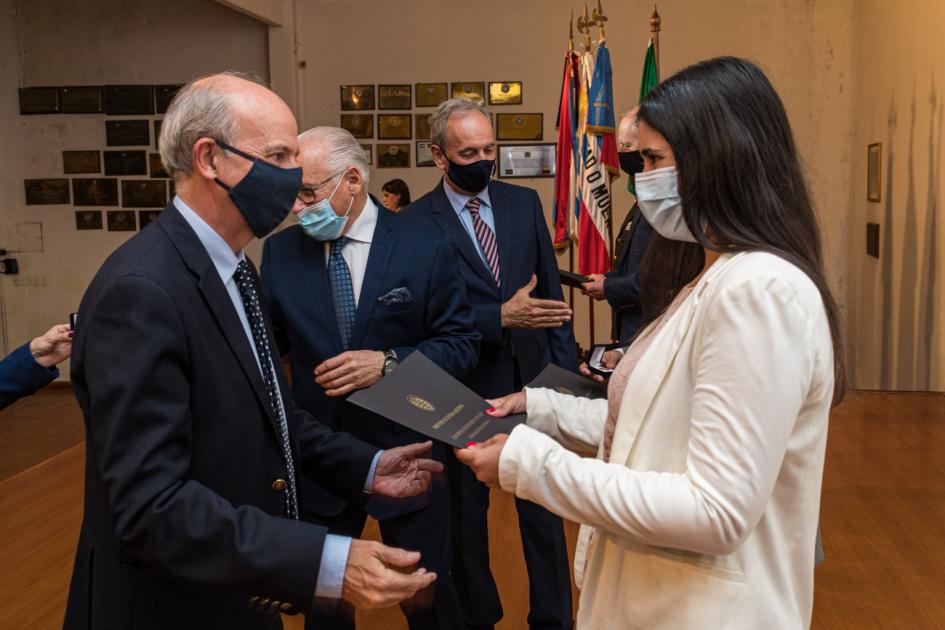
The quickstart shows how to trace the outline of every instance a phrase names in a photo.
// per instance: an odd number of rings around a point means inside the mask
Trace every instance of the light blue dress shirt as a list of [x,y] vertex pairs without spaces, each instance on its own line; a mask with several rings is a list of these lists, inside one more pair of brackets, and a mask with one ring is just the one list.
[[479,211],[480,217],[495,234],[495,220],[487,187],[475,195],[467,195],[459,193],[444,179],[443,187],[449,201],[464,227],[484,264],[489,267],[474,229],[472,216],[466,205],[472,197],[477,197],[481,200]]
[[[229,295],[259,366],[259,358],[252,336],[242,299],[233,276],[240,261],[246,259],[243,251],[236,255],[225,240],[185,203],[179,197],[175,196],[173,203],[182,216],[194,231],[209,255]],[[350,537],[327,534],[323,547],[315,591],[315,597],[341,598],[344,576],[352,540]],[[373,478],[380,455],[384,451],[379,451],[373,460],[365,486],[366,491],[373,489]],[[274,373],[275,366],[268,366]],[[282,405],[281,394],[278,403]]]

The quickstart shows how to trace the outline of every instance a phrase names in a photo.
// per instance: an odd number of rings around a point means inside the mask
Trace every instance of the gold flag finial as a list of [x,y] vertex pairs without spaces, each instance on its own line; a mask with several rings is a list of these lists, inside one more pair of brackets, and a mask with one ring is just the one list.
[[656,33],[660,32],[661,28],[661,18],[658,12],[656,4],[654,4],[654,11],[650,18],[650,29],[651,33]]
[[594,23],[589,17],[587,5],[585,1],[584,7],[583,16],[578,18],[577,23],[579,31],[584,34],[584,48],[586,52],[590,50],[591,46],[591,39],[590,30]]
[[650,18],[650,30],[654,48],[654,55],[658,76],[660,72],[660,53],[659,36],[661,29],[661,18],[658,12],[656,4],[654,4],[654,11]]
[[604,24],[608,19],[604,14],[602,9],[601,0],[598,0],[597,7],[593,12],[593,19],[599,30],[599,42],[604,42],[605,39]]

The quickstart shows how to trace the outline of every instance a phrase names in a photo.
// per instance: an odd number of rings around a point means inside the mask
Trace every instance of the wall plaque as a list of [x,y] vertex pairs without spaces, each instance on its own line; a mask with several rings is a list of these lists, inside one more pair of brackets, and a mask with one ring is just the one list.
[[162,210],[138,210],[138,218],[139,230],[142,230],[153,222],[159,217]]
[[66,174],[77,174],[100,173],[101,167],[100,152],[92,150],[83,150],[81,151],[63,151],[63,172]]
[[161,128],[162,124],[162,120],[156,120],[153,122],[154,126],[154,144],[155,150],[159,151],[160,147],[159,145]]
[[59,90],[57,87],[33,87],[31,88],[19,88],[19,95],[20,114],[24,115],[57,113],[60,111]]
[[106,132],[106,144],[109,146],[146,146],[150,144],[150,126],[148,120],[105,120]]
[[342,85],[340,89],[341,91],[341,110],[346,111],[371,110],[375,109],[375,96],[374,85]]
[[386,110],[395,109],[402,110],[411,109],[411,93],[412,89],[410,84],[398,84],[394,85],[378,85],[378,109]]
[[489,82],[488,99],[489,105],[509,105],[522,104],[522,81],[515,81],[513,82]]
[[94,178],[72,178],[73,206],[118,206],[118,179]]
[[147,115],[154,114],[154,99],[152,85],[106,85],[104,90],[105,98],[105,113],[109,115]]
[[378,114],[378,139],[411,139],[411,118],[410,114]]
[[435,164],[431,149],[431,142],[427,141],[417,141],[415,151],[416,167],[433,167]]
[[155,178],[168,178],[170,177],[164,167],[159,153],[149,153],[149,163],[150,177]]
[[415,97],[416,107],[435,107],[448,99],[448,87],[447,83],[417,83],[415,86]]
[[103,226],[102,217],[102,212],[98,210],[75,211],[76,230],[101,230]]
[[72,86],[59,88],[59,94],[62,113],[87,114],[102,113],[104,110],[104,103],[103,90],[101,86]]
[[121,184],[122,190],[122,207],[143,207],[150,208],[157,207],[162,208],[167,205],[167,190],[166,183],[162,180],[123,180]]
[[543,136],[543,113],[496,113],[496,140],[541,140]]
[[556,164],[556,145],[552,143],[530,145],[499,145],[498,150],[498,162],[497,175],[502,178],[517,178],[554,177]]
[[184,84],[174,84],[172,85],[158,85],[154,86],[156,113],[161,114],[165,113],[174,97]]
[[453,98],[459,98],[472,101],[482,106],[485,104],[485,82],[459,82],[451,84],[451,93]]
[[147,175],[147,164],[146,151],[103,151],[104,165],[104,174],[114,176],[141,175]]
[[415,128],[415,138],[421,140],[431,140],[431,122],[432,114],[414,114]]
[[65,204],[69,203],[69,179],[24,179],[26,203],[28,205],[44,205]]
[[341,114],[341,122],[340,126],[351,133],[356,138],[374,138],[374,114]]
[[365,153],[367,158],[368,165],[373,165],[373,145],[369,144],[361,144],[360,146]]
[[378,167],[387,168],[408,168],[410,164],[409,160],[410,148],[410,144],[377,144],[377,157]]
[[116,211],[107,211],[107,225],[108,231],[136,231],[135,211],[131,210],[118,210]]

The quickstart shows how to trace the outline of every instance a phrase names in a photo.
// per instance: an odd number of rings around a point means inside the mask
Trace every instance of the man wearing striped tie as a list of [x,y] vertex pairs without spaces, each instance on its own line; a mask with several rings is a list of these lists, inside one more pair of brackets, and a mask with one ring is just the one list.
[[[497,150],[490,117],[478,104],[454,98],[441,104],[431,119],[432,158],[445,176],[436,188],[405,209],[403,213],[435,225],[453,240],[459,252],[459,267],[482,340],[477,370],[464,382],[485,398],[493,398],[521,388],[551,362],[575,371],[578,362],[569,306],[564,302],[549,233],[538,195],[530,189],[492,180]],[[453,573],[467,628],[491,628],[502,616],[502,607],[489,566],[487,520],[488,488],[477,481],[469,469],[461,465],[450,470],[454,511],[454,556]],[[530,586],[529,628],[572,628],[570,577],[562,520],[533,503],[516,500]]]

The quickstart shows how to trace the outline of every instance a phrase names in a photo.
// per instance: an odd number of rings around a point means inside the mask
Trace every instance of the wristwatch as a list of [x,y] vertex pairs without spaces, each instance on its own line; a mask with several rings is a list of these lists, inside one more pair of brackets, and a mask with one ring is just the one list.
[[393,370],[397,366],[398,360],[397,356],[394,350],[386,350],[384,353],[384,360],[381,372],[385,376]]

